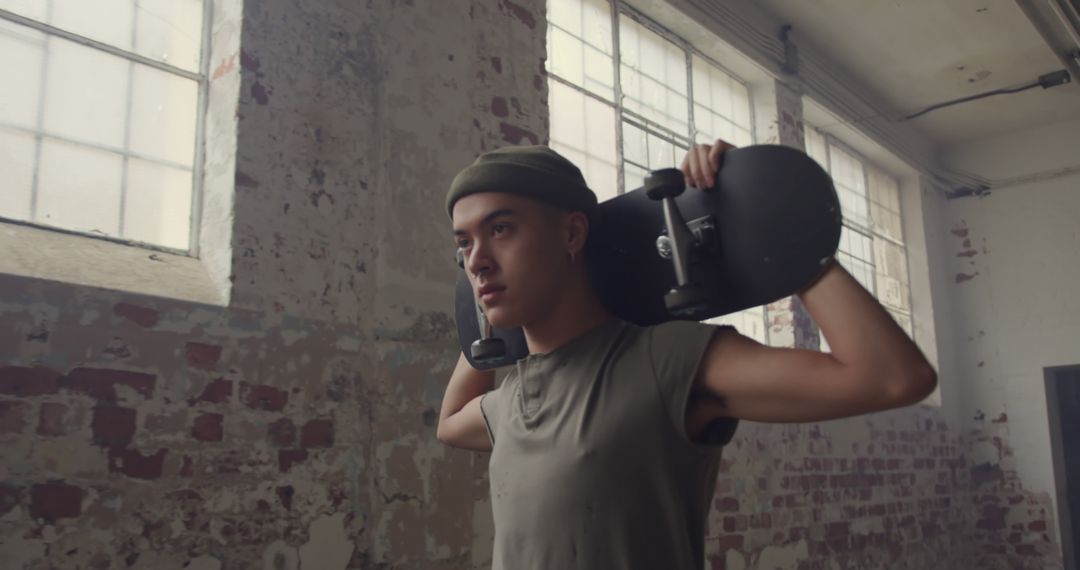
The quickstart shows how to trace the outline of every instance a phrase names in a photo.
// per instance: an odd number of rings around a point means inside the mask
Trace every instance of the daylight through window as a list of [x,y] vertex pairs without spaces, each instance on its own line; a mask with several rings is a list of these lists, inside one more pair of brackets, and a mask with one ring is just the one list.
[[197,149],[201,139],[200,118],[205,82],[203,45],[206,28],[203,0],[0,0],[0,68],[5,79],[0,92],[0,172],[5,173],[4,190],[0,198],[0,217],[65,230],[184,251],[190,250],[200,165]]

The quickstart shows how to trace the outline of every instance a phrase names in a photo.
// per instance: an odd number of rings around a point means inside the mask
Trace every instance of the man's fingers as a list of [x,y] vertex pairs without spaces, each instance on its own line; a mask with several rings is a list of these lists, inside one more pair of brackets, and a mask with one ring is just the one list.
[[685,156],[680,168],[684,176],[684,184],[687,186],[693,186],[694,184],[691,173],[690,168],[690,158],[691,154],[689,153]]
[[709,155],[710,150],[707,144],[695,145],[694,150],[697,159],[697,163],[699,171],[698,182],[698,187],[702,189],[712,188],[715,182],[715,168],[713,168]]
[[692,182],[695,187],[703,187],[705,180],[705,165],[704,157],[700,151],[699,145],[694,145],[689,149],[688,154],[690,161]]
[[736,147],[722,139],[718,139],[712,146],[709,152],[709,162],[712,166],[714,171],[718,171],[722,163],[723,155],[727,150],[733,149]]

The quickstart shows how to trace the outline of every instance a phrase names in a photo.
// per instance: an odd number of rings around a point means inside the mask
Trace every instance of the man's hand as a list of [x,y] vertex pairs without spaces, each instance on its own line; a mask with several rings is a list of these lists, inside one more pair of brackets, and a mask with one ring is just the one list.
[[701,189],[710,189],[714,187],[716,182],[716,172],[721,168],[723,153],[736,147],[721,139],[717,139],[713,145],[703,144],[695,144],[689,150],[682,164],[681,168],[687,186],[694,186]]

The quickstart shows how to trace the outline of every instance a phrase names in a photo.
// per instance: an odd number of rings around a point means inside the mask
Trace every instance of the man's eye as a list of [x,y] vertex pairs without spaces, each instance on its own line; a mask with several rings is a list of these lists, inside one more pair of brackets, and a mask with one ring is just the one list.
[[496,224],[492,226],[493,232],[497,234],[506,231],[509,227],[505,224]]
[[468,247],[468,242],[465,240],[458,240],[456,244],[459,249],[464,249]]

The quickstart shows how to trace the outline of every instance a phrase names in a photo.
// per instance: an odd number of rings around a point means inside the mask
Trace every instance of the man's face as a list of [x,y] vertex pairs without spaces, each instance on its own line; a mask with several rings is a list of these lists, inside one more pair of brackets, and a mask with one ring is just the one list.
[[501,328],[510,328],[524,325],[542,316],[560,293],[569,266],[560,213],[531,199],[505,193],[483,192],[465,196],[456,202],[453,209],[454,241],[464,256],[464,268],[491,325]]

